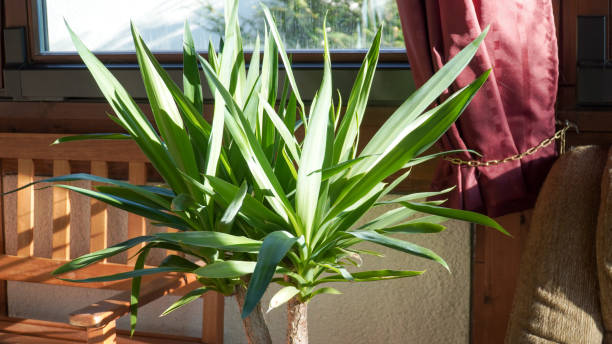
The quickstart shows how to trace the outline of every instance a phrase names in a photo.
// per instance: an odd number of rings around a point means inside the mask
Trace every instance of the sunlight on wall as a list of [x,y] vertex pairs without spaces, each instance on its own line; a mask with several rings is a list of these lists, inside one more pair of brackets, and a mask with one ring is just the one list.
[[[309,306],[309,333],[312,344],[327,343],[341,344],[360,343],[412,344],[448,343],[467,344],[469,340],[470,284],[470,225],[464,222],[452,221],[447,223],[448,229],[440,234],[411,235],[409,240],[433,250],[444,258],[452,269],[450,274],[436,263],[369,244],[363,247],[384,253],[386,258],[364,257],[364,265],[359,269],[401,269],[428,270],[425,274],[418,277],[370,283],[335,283],[334,287],[342,291],[343,295],[323,295],[314,299]],[[69,312],[114,295],[114,291],[8,282],[9,310],[10,316],[67,322]],[[157,316],[179,297],[169,296],[143,307],[139,312],[139,330],[149,332],[163,332],[178,335],[199,337],[201,328],[202,301],[195,302],[161,319]],[[246,343],[238,308],[233,298],[226,298],[224,335],[226,344]],[[286,320],[284,307],[272,311],[266,315],[275,343],[284,343]],[[271,296],[278,288],[273,286],[262,301],[265,309]],[[128,328],[128,318],[124,317],[117,323],[120,328]],[[371,219],[380,214],[372,212],[365,217]],[[387,210],[380,206],[379,212]],[[58,308],[58,299],[62,306]]]

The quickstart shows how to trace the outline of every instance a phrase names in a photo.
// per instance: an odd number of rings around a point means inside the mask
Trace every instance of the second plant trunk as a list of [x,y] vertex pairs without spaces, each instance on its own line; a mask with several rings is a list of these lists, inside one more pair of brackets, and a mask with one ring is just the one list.
[[287,331],[287,344],[308,344],[307,313],[307,304],[300,301],[295,297],[287,302],[287,318],[288,322]]

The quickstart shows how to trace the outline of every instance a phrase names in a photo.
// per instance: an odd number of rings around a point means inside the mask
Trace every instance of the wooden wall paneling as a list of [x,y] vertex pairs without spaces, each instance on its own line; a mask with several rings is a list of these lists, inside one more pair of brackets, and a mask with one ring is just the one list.
[[[114,113],[107,103],[59,102],[50,102],[36,101],[22,102],[2,101],[0,105],[0,132],[48,133],[72,134],[110,132],[125,132],[120,126],[108,118],[107,113]],[[154,119],[148,104],[138,104],[141,109],[150,120]],[[205,105],[205,113],[213,114],[211,105]]]
[[571,86],[576,86],[576,67],[577,63],[576,56],[576,50],[577,44],[576,40],[577,36],[577,26],[578,0],[561,0],[561,24],[560,59],[560,75],[559,79],[560,85]]
[[27,27],[28,23],[28,13],[27,4],[25,0],[3,0],[4,8],[4,27],[8,28],[23,27]]
[[[577,15],[603,15],[607,16],[609,12],[609,0],[582,0],[577,3]],[[609,23],[607,25],[609,28]]]
[[552,0],[553,14],[555,24],[557,39],[558,42],[561,42],[561,34],[560,29],[561,31],[561,24],[560,26],[561,20],[561,1],[563,0]]
[[[108,233],[107,229],[108,225],[108,216],[107,205],[103,202],[91,198],[90,241],[90,250],[93,252],[107,248],[108,242]],[[108,177],[108,166],[106,162],[102,161],[91,161],[91,174],[102,177]],[[92,183],[92,188],[93,188],[100,183]]]
[[567,138],[567,145],[568,147],[584,145],[612,145],[612,132],[580,132],[580,134],[572,133],[568,133]]
[[557,101],[557,109],[575,108],[576,104],[576,89],[577,77],[576,79],[577,67],[577,24],[578,4],[579,0],[560,0],[559,7],[558,41],[559,51],[559,87]]
[[[5,49],[4,36],[3,33],[0,37],[0,88],[4,88],[4,76],[3,69],[4,71],[5,61],[4,53]],[[0,29],[3,32],[5,18],[4,17],[4,13],[5,13],[4,9],[5,5],[4,6],[4,1],[0,1]]]
[[[557,112],[557,119],[564,120],[566,119],[576,124],[579,128],[579,132],[583,133],[596,132],[610,132],[612,129],[612,110],[596,110],[582,109],[580,110],[561,110]],[[570,129],[567,135],[572,135],[576,134],[576,130]]]
[[[146,227],[144,218],[129,212],[128,217],[128,238],[132,238],[144,235],[146,235]],[[145,163],[139,162],[129,162],[129,183],[137,185],[142,185],[146,184],[146,168]],[[127,263],[135,263],[135,259],[132,258],[143,245],[141,244],[127,250],[128,259],[132,260]]]
[[[34,217],[34,188],[26,188],[17,192],[17,256],[31,256],[33,253],[33,239]],[[21,187],[34,181],[34,162],[30,159],[18,159],[18,166],[17,186]]]
[[0,145],[3,149],[3,157],[15,159],[25,156],[35,159],[64,160],[79,161],[97,161],[101,160],[105,161],[126,162],[147,162],[148,160],[139,148],[135,142],[126,140],[106,140],[102,141],[98,140],[68,142],[57,145],[51,145],[58,138],[58,134],[39,134],[35,135],[22,133],[0,133]]
[[[53,225],[46,228],[53,228],[52,243],[53,250],[52,255],[52,259],[70,259],[70,209],[69,190],[58,187],[53,187]],[[60,176],[68,174],[71,172],[69,162],[66,160],[55,160],[53,163],[53,176]]]
[[[7,280],[0,280],[0,317],[4,317],[8,316],[7,284]],[[4,197],[0,196],[0,255],[5,254],[5,237],[4,232],[5,228],[4,211]],[[4,171],[2,161],[0,158],[0,193],[4,191]]]
[[472,310],[472,344],[503,343],[510,314],[518,275],[521,250],[528,232],[531,215],[531,210],[523,212],[510,214],[496,219],[513,237],[508,237],[494,230],[480,226],[476,227],[473,257]]

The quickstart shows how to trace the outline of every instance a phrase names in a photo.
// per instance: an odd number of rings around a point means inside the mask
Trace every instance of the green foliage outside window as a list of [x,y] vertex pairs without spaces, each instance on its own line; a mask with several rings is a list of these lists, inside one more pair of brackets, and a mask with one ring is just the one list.
[[[382,38],[381,47],[403,49],[404,43],[396,3],[392,0],[363,0],[359,1],[351,0],[262,0],[268,6],[279,27],[280,34],[288,49],[320,49],[322,45],[323,29],[323,21],[326,13],[331,14],[327,17],[328,37],[328,42],[331,49],[367,49],[374,38],[378,29],[382,24],[385,28]],[[243,40],[247,49],[252,48],[257,36],[262,36],[265,29],[265,22],[262,8],[257,2],[249,3],[244,1],[240,18]],[[207,0],[201,0],[200,21],[193,23],[222,38],[224,30],[224,20],[223,9],[214,7],[214,2]]]

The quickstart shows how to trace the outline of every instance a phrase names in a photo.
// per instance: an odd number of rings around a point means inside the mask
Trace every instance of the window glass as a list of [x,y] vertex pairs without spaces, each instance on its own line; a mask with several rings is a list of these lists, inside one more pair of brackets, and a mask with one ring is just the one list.
[[[97,52],[129,52],[134,50],[129,27],[130,20],[134,21],[141,34],[151,49],[157,52],[178,52],[182,50],[183,21],[188,20],[198,49],[205,50],[210,39],[217,48],[223,27],[223,0],[38,0],[40,47],[42,53],[75,53],[64,23],[64,18],[89,48]],[[334,50],[366,50],[379,25],[384,25],[382,48],[388,50],[403,49],[403,39],[395,0],[263,0],[265,4],[271,9],[288,50],[320,50],[322,46],[322,26],[324,15],[328,13],[327,22],[330,47]],[[265,26],[259,0],[240,0],[239,15],[246,49],[252,49],[256,35],[262,36]]]

